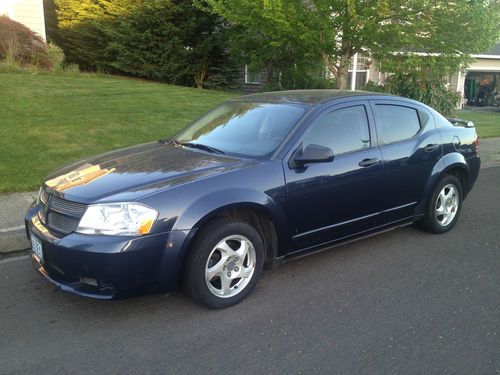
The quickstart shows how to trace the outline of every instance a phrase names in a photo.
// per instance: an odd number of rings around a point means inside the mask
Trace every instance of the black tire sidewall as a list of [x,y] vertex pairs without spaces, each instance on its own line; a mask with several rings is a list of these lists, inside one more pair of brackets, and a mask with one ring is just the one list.
[[[195,238],[190,250],[187,255],[183,275],[183,282],[186,292],[198,302],[214,309],[219,309],[231,306],[240,302],[249,295],[255,286],[263,268],[264,258],[265,253],[262,239],[258,232],[249,224],[241,221],[237,221],[230,219],[221,219],[210,223],[202,228]],[[232,297],[226,298],[218,297],[211,292],[206,284],[205,277],[205,268],[208,257],[215,246],[223,239],[232,235],[240,235],[249,239],[254,247],[256,256],[256,266],[254,272],[250,281],[241,292]]]
[[[434,190],[430,199],[423,222],[425,229],[431,232],[441,234],[439,233],[444,233],[452,229],[456,223],[460,215],[462,207],[463,199],[463,190],[460,182],[455,176],[451,175],[446,175],[439,181]],[[439,224],[435,215],[435,208],[436,204],[439,194],[444,187],[450,184],[454,185],[458,192],[459,198],[458,209],[454,218],[448,225],[444,226]]]

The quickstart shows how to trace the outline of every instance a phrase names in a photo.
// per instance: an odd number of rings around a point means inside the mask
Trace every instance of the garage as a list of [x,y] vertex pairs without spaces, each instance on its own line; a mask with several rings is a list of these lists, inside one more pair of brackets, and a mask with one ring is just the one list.
[[500,106],[500,44],[497,44],[493,49],[483,54],[473,55],[476,59],[467,69],[465,73],[463,91],[465,102],[467,105],[480,106]]

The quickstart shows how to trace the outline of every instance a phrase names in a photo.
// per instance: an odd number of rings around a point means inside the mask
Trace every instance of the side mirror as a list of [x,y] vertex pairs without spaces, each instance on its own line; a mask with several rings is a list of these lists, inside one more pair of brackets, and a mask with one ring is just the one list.
[[322,163],[334,161],[334,157],[332,149],[322,146],[315,144],[309,144],[304,148],[300,148],[296,151],[291,160],[290,168],[295,168],[300,167],[306,164],[313,163]]

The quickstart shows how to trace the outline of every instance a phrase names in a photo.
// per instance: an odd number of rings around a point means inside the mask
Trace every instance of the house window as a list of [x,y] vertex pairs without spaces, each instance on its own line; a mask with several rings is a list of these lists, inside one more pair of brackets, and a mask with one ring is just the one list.
[[252,70],[249,66],[245,64],[245,84],[260,84],[261,82],[260,71],[256,71]]
[[347,83],[347,87],[353,90],[358,90],[363,89],[368,82],[369,78],[369,72],[371,61],[370,57],[368,52],[360,52],[351,58],[349,66],[349,71]]
[[368,53],[366,52],[360,52],[358,53],[357,54],[357,58],[352,57],[350,61],[349,70],[350,71],[354,70],[354,62],[356,59],[356,70],[359,71],[365,71],[369,70],[369,67],[371,63],[370,57]]

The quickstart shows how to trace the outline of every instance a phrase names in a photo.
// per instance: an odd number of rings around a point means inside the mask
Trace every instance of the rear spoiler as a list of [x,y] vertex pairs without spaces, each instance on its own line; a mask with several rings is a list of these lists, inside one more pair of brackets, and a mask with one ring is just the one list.
[[447,120],[455,126],[460,126],[468,128],[473,128],[475,127],[474,122],[461,119],[455,118],[447,118]]

